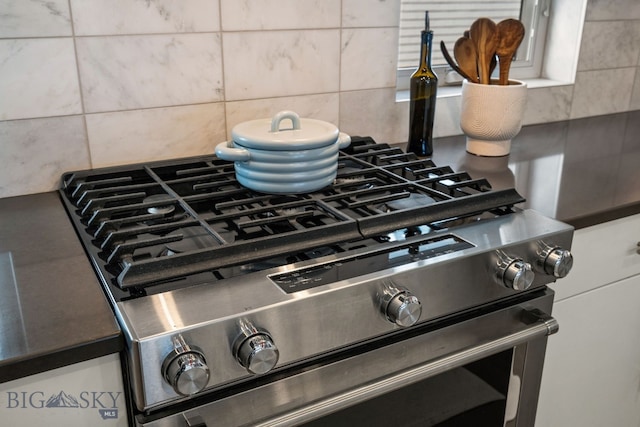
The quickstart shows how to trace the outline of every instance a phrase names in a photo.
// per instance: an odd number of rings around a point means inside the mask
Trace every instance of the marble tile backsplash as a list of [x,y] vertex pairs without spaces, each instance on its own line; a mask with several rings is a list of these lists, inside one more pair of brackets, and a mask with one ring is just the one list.
[[[240,32],[224,33],[223,52],[237,52],[224,58],[225,98],[229,101],[270,98],[287,96],[335,92],[339,91],[340,65],[340,31],[332,29],[319,29],[315,30],[285,30]],[[276,75],[280,78],[268,78]]]
[[24,1],[2,0],[0,3],[0,38],[40,37],[70,36],[73,34],[70,22],[70,11],[68,5],[68,0],[50,0],[46,2],[36,1]]
[[[81,101],[73,39],[65,37],[61,38],[44,38],[0,39],[0,120],[8,120],[41,117],[62,116],[82,113]],[[6,149],[10,141],[2,141],[3,149]]]
[[75,36],[131,34],[164,34],[220,31],[219,7],[217,1],[203,0],[183,0],[179,1],[163,0],[150,1],[114,0],[70,0],[71,9],[73,13],[73,28]]
[[[282,109],[293,109],[303,116],[333,122],[352,135],[370,135],[380,141],[399,142],[406,140],[409,104],[396,101],[396,53],[400,0],[85,0],[0,0],[0,198],[57,189],[60,176],[64,171],[211,153],[216,144],[229,138],[232,126],[242,121],[270,116]],[[637,0],[589,0],[575,84],[530,90],[525,125],[640,109],[640,9]],[[459,96],[438,99],[435,134],[441,136],[459,134]]]
[[191,34],[168,34],[85,37],[78,37],[76,41],[77,63],[86,113],[127,110],[165,106],[182,105],[223,101],[222,61],[220,37],[219,33],[209,33]]

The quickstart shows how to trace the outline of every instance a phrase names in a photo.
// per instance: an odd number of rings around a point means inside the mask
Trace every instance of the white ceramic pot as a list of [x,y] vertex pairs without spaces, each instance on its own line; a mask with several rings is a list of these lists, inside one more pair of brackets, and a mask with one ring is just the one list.
[[295,112],[283,110],[270,119],[261,119],[241,123],[232,129],[232,140],[218,144],[215,150],[217,156],[224,160],[233,161],[237,179],[241,185],[259,192],[281,194],[302,193],[314,191],[330,185],[336,177],[338,154],[339,149],[347,147],[351,141],[349,136],[338,131],[337,127],[327,122],[311,119],[301,119]]
[[527,87],[526,83],[510,79],[509,85],[490,84],[490,85],[473,83],[464,80],[462,90],[460,125],[462,130],[467,137],[467,151],[473,154],[485,156],[503,156],[510,153],[511,141],[521,130],[527,95]]

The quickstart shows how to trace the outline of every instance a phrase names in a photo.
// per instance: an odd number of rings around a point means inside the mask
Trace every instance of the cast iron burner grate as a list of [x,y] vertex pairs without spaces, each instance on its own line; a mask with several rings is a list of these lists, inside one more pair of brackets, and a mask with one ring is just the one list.
[[387,144],[378,144],[370,137],[353,137],[351,145],[340,153],[337,177],[333,185],[309,194],[283,195],[261,194],[242,187],[236,180],[232,163],[209,156],[73,172],[64,175],[60,192],[76,228],[102,277],[132,296],[146,294],[149,287],[172,286],[190,276],[206,275],[201,280],[218,279],[244,269],[232,267],[281,264],[308,258],[313,253],[323,254],[344,251],[355,245],[385,240],[385,235],[396,230],[426,225],[432,226],[489,212],[496,215],[512,212],[512,206],[525,200],[513,189],[494,191],[485,179],[473,179],[465,172],[455,172],[449,167],[437,167],[430,159],[419,158]]

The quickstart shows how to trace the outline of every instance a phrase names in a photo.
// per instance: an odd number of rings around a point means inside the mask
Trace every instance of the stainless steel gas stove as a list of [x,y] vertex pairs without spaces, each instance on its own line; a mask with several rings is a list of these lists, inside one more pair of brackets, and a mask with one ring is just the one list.
[[[126,335],[128,376],[137,425],[159,426],[296,425],[344,421],[346,425],[387,425],[382,413],[392,412],[394,425],[443,425],[489,407],[497,425],[525,425],[533,419],[547,337],[558,328],[550,315],[554,293],[545,286],[570,271],[572,227],[516,206],[524,199],[514,190],[492,190],[489,183],[367,138],[354,137],[351,146],[340,153],[338,175],[333,185],[310,194],[268,195],[245,189],[235,180],[233,164],[211,156],[65,173],[60,194]],[[468,396],[471,385],[462,386],[464,397],[453,393],[447,403],[473,402],[469,408],[448,408],[444,402],[427,411],[420,402],[403,411],[410,419],[404,422],[382,403],[407,402],[407,394],[434,401],[434,395],[443,396],[442,384],[461,384],[470,378],[494,390],[496,398],[484,403]]]

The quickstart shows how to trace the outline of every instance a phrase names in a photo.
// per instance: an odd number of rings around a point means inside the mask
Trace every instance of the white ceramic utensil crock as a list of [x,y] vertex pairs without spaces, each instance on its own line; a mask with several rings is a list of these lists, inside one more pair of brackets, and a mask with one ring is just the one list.
[[339,149],[347,147],[351,141],[349,136],[339,131],[337,127],[327,122],[311,119],[302,119],[293,111],[281,111],[270,119],[260,119],[241,123],[232,128],[232,140],[218,144],[215,150],[217,156],[222,159],[234,162],[236,177],[241,185],[260,192],[274,194],[287,194],[311,192],[330,185],[336,177],[338,154]]
[[527,84],[520,81],[510,80],[508,85],[490,84],[477,84],[464,80],[462,89],[460,123],[461,128],[467,138],[466,148],[469,153],[482,156],[504,156],[510,153],[511,141],[521,130],[527,98]]

